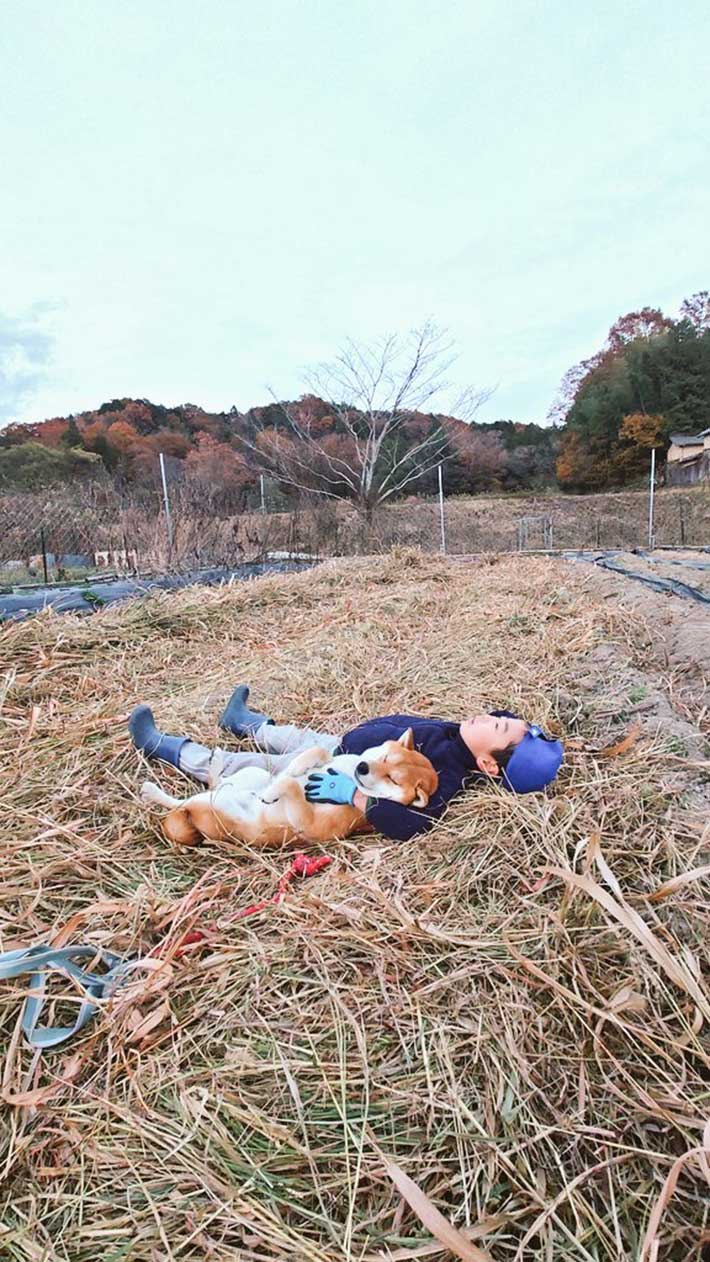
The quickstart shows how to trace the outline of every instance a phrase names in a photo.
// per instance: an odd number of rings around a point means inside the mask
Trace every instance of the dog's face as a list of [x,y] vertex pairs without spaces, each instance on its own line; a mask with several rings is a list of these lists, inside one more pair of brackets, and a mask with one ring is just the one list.
[[411,727],[396,741],[392,740],[384,742],[381,746],[364,751],[355,769],[355,780],[363,792],[369,796],[386,798],[404,805],[420,808],[425,807],[438,785],[438,776],[428,759],[414,748],[413,733]]

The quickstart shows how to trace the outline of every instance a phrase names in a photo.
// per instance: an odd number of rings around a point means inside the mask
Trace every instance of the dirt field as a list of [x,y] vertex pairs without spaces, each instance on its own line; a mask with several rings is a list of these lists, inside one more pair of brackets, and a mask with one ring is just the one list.
[[[332,561],[306,574],[269,577],[232,588],[158,595],[82,619],[48,614],[4,630],[0,644],[5,685],[0,712],[0,789],[5,811],[2,949],[50,940],[94,943],[130,957],[161,949],[159,968],[115,1001],[67,1048],[33,1057],[17,1032],[21,984],[0,982],[4,1058],[0,1257],[19,1262],[406,1262],[410,1259],[607,1262],[650,1257],[657,1239],[663,1262],[701,1261],[710,1240],[707,1162],[700,1151],[710,1106],[710,779],[708,681],[710,619],[703,608],[591,567],[543,558],[506,558],[467,565],[402,550],[378,559]],[[135,796],[145,774],[126,739],[125,718],[136,700],[148,700],[167,729],[213,740],[219,705],[242,678],[273,717],[343,730],[371,713],[412,712],[459,717],[495,705],[520,711],[563,736],[568,751],[563,772],[551,793],[516,799],[494,785],[469,790],[429,835],[402,847],[375,836],[329,846],[332,866],[253,918],[239,919],[240,908],[272,894],[290,856],[216,847],[171,852]],[[208,937],[179,953],[185,933],[195,929]],[[446,1238],[434,1206],[460,1235]]]

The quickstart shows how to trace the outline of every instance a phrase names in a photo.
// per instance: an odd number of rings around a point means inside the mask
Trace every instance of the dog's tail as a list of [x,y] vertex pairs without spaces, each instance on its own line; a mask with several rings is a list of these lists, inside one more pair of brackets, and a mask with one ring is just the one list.
[[192,821],[190,813],[190,806],[169,795],[156,785],[146,781],[141,788],[140,795],[142,802],[171,808],[168,814],[161,822],[161,828],[166,838],[174,844],[189,846],[199,844],[202,840],[203,835],[196,827]]
[[179,805],[174,809],[163,819],[161,826],[165,837],[172,843],[177,845],[192,846],[200,844],[203,839],[203,833],[193,824],[189,805]]
[[141,801],[147,804],[155,804],[170,807],[176,807],[180,805],[180,800],[171,796],[166,793],[158,786],[150,782],[144,782],[141,787],[140,794]]

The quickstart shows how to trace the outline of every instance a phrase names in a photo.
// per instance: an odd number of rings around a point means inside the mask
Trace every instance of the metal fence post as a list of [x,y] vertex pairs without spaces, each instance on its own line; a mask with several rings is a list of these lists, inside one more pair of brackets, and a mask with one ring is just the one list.
[[45,530],[43,526],[40,529],[40,537],[42,558],[44,578],[45,585],[48,582],[48,569],[46,545]]
[[171,512],[167,486],[164,456],[162,451],[159,456],[166,521],[166,527],[168,543],[168,559],[170,560],[172,554],[173,544],[173,534]]
[[440,517],[441,539],[441,550],[442,554],[446,554],[447,549],[446,544],[445,519],[444,509],[443,482],[442,465],[439,463],[438,470],[439,496]]
[[651,449],[650,481],[649,516],[648,523],[648,546],[652,550],[654,542],[654,501],[655,479],[655,448]]

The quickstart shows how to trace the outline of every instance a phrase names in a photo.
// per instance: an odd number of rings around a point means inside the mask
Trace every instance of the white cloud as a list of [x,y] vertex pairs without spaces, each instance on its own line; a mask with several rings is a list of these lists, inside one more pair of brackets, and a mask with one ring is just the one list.
[[19,418],[30,400],[47,378],[52,356],[52,335],[45,325],[46,307],[32,309],[23,316],[11,316],[0,313],[0,425]]

